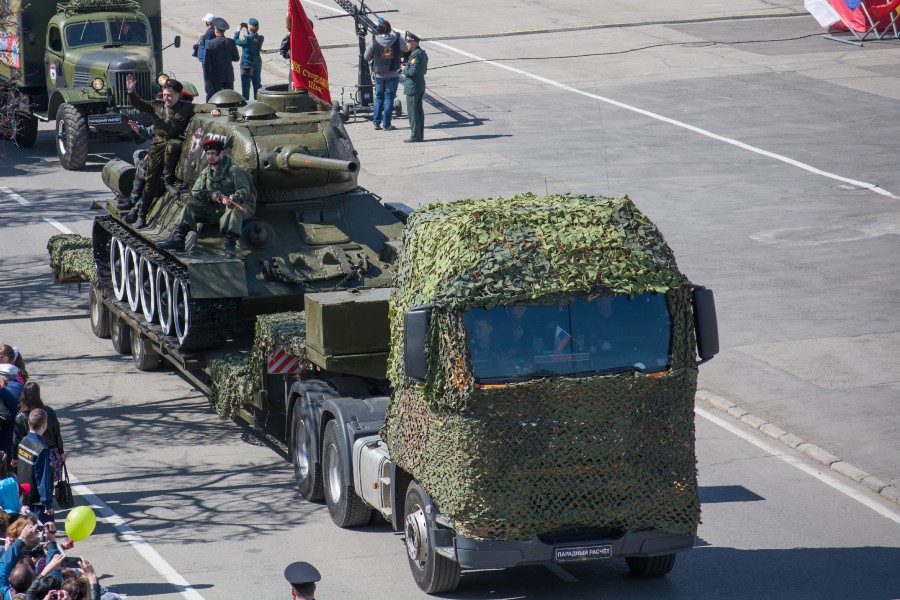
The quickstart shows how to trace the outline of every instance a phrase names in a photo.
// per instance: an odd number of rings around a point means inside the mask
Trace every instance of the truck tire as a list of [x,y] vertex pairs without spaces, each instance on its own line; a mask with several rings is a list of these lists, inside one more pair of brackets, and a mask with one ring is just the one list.
[[461,571],[459,564],[435,552],[430,540],[426,515],[426,495],[420,484],[412,480],[407,491],[404,506],[404,524],[405,540],[410,568],[415,581],[422,591],[429,594],[445,593],[455,590],[459,584]]
[[676,553],[651,557],[626,557],[625,559],[630,572],[634,575],[640,577],[659,577],[668,574],[672,569],[675,563]]
[[30,148],[35,144],[38,131],[38,119],[31,115],[23,115],[19,114],[15,116],[14,132],[14,141],[19,148]]
[[91,327],[95,336],[99,338],[106,338],[110,337],[110,315],[109,311],[103,303],[100,291],[95,284],[91,284],[89,295],[89,304]]
[[367,524],[371,515],[371,508],[363,502],[351,486],[344,480],[341,447],[339,441],[341,433],[336,420],[330,420],[325,429],[322,453],[322,470],[324,478],[325,498],[331,518],[336,525],[342,528],[352,527]]
[[110,336],[113,347],[119,354],[129,354],[131,351],[131,327],[115,315],[110,314]]
[[140,371],[149,371],[156,370],[161,364],[162,360],[162,356],[154,350],[148,339],[141,337],[139,333],[135,331],[130,331],[131,345],[131,353],[135,367]]
[[70,103],[64,103],[59,107],[56,124],[56,145],[61,165],[67,170],[79,170],[86,164],[88,145],[88,130],[86,120],[77,107]]
[[299,406],[303,399],[298,397],[294,402],[294,406],[292,410],[290,440],[292,461],[298,488],[304,499],[311,502],[321,502],[324,498],[324,488],[322,480],[322,468],[320,462],[313,460],[309,435],[316,435],[308,427],[301,414]]

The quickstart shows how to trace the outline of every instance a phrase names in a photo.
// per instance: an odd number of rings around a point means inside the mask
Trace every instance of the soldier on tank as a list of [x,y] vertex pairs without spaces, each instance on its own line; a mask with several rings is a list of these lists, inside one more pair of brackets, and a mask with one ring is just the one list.
[[148,161],[143,194],[137,203],[123,219],[127,223],[133,223],[136,229],[146,227],[146,217],[154,200],[158,194],[159,182],[162,178],[167,192],[177,195],[179,191],[175,184],[174,173],[176,164],[181,152],[183,136],[189,122],[195,113],[210,113],[214,116],[218,116],[222,113],[213,105],[195,105],[182,99],[183,85],[170,77],[163,86],[162,99],[148,102],[140,98],[136,92],[136,79],[129,73],[126,77],[126,86],[131,105],[139,111],[153,115],[153,134],[148,156]]
[[179,216],[179,223],[171,238],[159,244],[159,248],[181,251],[185,250],[185,238],[188,232],[196,229],[198,223],[218,223],[220,230],[225,235],[225,258],[236,258],[236,243],[240,236],[244,219],[251,217],[255,213],[256,203],[256,196],[251,176],[224,154],[224,143],[219,139],[209,139],[203,145],[208,165],[197,178],[191,191],[191,199],[185,206]]

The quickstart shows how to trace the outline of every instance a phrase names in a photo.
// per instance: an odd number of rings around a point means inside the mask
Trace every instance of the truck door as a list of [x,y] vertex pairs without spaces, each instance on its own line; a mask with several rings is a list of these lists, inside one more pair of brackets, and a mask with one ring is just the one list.
[[48,95],[52,94],[56,89],[66,87],[66,83],[64,79],[63,64],[63,46],[61,28],[56,24],[51,24],[48,29],[46,49],[44,61],[45,67],[46,84],[48,89]]

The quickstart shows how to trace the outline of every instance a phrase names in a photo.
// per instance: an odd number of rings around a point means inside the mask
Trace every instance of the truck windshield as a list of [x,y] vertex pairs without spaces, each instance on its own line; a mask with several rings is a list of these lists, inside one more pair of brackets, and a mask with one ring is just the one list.
[[647,293],[635,296],[620,295],[599,297],[592,300],[578,299],[567,305],[535,305],[468,309],[463,316],[476,382],[486,383],[554,376],[575,376],[629,372],[653,373],[667,370],[671,364],[670,349],[671,326],[665,295]]
[[108,42],[106,25],[106,21],[97,21],[95,22],[87,21],[83,23],[78,23],[70,25],[65,28],[65,34],[67,46],[71,48],[88,45],[94,45],[105,44]]
[[110,32],[113,43],[146,45],[148,42],[147,28],[143,22],[131,20],[110,21]]

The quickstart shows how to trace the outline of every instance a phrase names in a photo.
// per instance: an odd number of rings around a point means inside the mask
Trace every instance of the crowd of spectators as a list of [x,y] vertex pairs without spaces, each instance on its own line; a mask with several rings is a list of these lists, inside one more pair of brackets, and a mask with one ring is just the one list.
[[55,411],[42,401],[39,384],[31,380],[18,348],[0,344],[0,509],[0,600],[118,600],[119,595],[101,588],[94,567],[86,558],[65,555],[73,545],[71,541],[58,542],[54,513],[54,488],[63,478],[63,466],[66,459],[60,425]]

